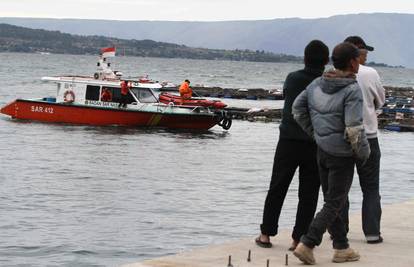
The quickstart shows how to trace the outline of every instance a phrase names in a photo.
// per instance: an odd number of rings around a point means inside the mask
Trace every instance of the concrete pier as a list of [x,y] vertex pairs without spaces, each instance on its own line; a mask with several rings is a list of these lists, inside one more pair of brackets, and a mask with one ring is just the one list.
[[[366,244],[361,228],[361,214],[352,214],[350,217],[350,230],[349,237],[351,247],[359,251],[361,258],[358,262],[338,263],[331,263],[333,252],[331,242],[328,234],[325,234],[323,242],[320,247],[315,248],[315,256],[317,266],[357,266],[362,267],[366,266],[385,267],[414,267],[414,200],[403,203],[390,205],[383,207],[382,224],[382,234],[384,238],[384,242],[380,244]],[[227,267],[229,255],[231,255],[231,264],[235,267],[266,267],[269,259],[269,267],[286,266],[286,255],[288,255],[288,266],[304,266],[288,249],[291,242],[290,234],[290,230],[285,230],[272,239],[273,247],[269,249],[261,248],[255,245],[254,240],[255,236],[250,237],[219,245],[205,247],[182,253],[172,256],[168,256],[136,263],[124,265],[124,267]],[[248,250],[251,250],[251,261],[247,262]]]

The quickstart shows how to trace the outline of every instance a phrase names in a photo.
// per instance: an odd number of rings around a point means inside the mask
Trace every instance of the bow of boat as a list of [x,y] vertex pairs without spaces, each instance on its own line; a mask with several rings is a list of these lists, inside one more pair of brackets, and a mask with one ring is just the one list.
[[16,111],[17,113],[17,104],[15,99],[14,101],[10,102],[0,109],[0,113],[11,116],[11,117],[15,117]]

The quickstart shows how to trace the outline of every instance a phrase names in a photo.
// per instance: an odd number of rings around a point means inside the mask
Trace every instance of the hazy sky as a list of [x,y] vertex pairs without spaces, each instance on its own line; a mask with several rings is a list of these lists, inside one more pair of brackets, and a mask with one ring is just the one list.
[[407,13],[414,14],[414,0],[396,0],[390,1],[368,0],[248,0],[0,0],[0,17],[33,17],[56,18],[77,18],[100,19],[133,20],[180,20],[211,21],[234,20],[253,20],[294,17],[309,18],[327,17],[340,14],[383,12],[381,13]]

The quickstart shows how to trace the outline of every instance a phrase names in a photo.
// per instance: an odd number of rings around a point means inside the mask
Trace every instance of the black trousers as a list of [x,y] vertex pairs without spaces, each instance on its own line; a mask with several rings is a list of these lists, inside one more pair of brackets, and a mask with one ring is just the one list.
[[127,107],[128,97],[128,95],[125,95],[121,94],[121,97],[120,102],[118,107]]
[[339,157],[331,156],[318,148],[318,163],[322,189],[324,196],[324,204],[321,210],[317,213],[310,226],[307,234],[301,237],[301,242],[312,248],[321,244],[323,235],[327,229],[331,235],[333,240],[333,247],[336,249],[345,249],[349,247],[347,236],[347,227],[344,216],[350,188],[352,183],[355,165],[355,161],[353,157]]
[[[358,173],[360,186],[363,194],[362,211],[362,226],[365,236],[369,239],[377,239],[380,235],[380,224],[382,212],[381,205],[381,199],[379,191],[380,180],[379,178],[381,153],[377,137],[368,139],[371,152],[368,159],[364,165],[357,164],[357,171]],[[348,209],[349,203],[347,203],[347,208],[343,215],[348,226]]]
[[279,139],[275,155],[271,180],[264,206],[262,225],[260,226],[262,234],[273,236],[277,234],[278,230],[278,223],[283,203],[296,169],[299,167],[299,183],[298,196],[299,200],[297,208],[296,219],[292,235],[293,240],[299,241],[301,236],[306,233],[315,213],[317,205],[320,183],[316,155],[317,145],[312,142],[284,139]]

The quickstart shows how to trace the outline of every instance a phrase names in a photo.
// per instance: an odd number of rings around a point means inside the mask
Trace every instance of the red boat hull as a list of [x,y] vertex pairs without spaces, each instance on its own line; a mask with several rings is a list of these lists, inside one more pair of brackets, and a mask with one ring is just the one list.
[[173,103],[176,105],[195,106],[199,106],[208,107],[216,109],[222,109],[228,106],[224,103],[218,100],[198,99],[200,98],[183,99],[181,96],[175,95],[168,93],[161,93],[159,96],[159,101],[166,104]]
[[219,117],[213,114],[173,114],[152,112],[140,111],[125,109],[119,109],[91,106],[55,103],[40,101],[18,99],[3,107],[0,111],[2,113],[18,119],[57,123],[62,123],[81,124],[103,126],[110,125],[133,126],[144,126],[189,129],[209,129],[218,123]]

